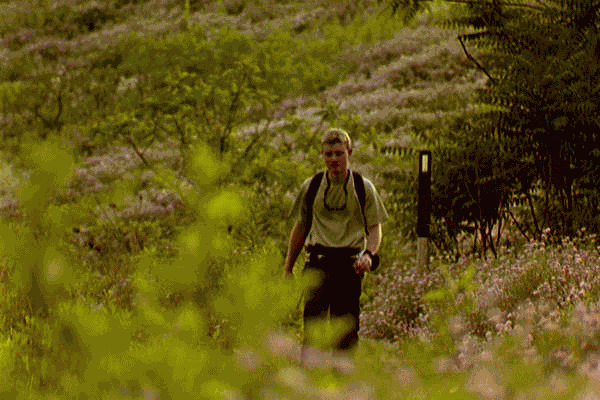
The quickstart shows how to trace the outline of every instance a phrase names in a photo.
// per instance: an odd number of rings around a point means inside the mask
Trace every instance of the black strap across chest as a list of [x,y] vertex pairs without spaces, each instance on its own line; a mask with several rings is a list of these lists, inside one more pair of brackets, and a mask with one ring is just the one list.
[[[313,207],[317,192],[320,186],[324,172],[319,172],[311,179],[306,196],[306,200],[308,212],[307,213],[307,228],[306,233],[310,232],[313,218]],[[361,213],[365,230],[365,233],[368,237],[368,229],[366,223],[365,208],[366,194],[363,177],[358,173],[352,170],[355,191],[356,191],[361,209]]]

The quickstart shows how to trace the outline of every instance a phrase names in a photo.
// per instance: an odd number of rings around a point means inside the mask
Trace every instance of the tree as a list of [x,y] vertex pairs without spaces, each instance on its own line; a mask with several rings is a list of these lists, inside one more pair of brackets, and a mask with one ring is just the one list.
[[[466,55],[488,78],[487,84],[475,96],[483,111],[477,114],[471,133],[490,147],[498,148],[497,157],[505,157],[497,163],[504,168],[482,168],[475,184],[485,183],[491,193],[501,192],[508,187],[508,196],[513,202],[496,202],[492,216],[505,214],[516,199],[524,199],[528,215],[526,220],[516,218],[526,236],[539,235],[544,228],[550,228],[560,235],[570,235],[584,227],[597,233],[600,229],[600,220],[596,217],[600,198],[596,183],[600,177],[600,151],[598,107],[600,84],[599,0],[499,1],[495,0],[447,0],[453,13],[444,23],[446,27],[465,30],[458,38]],[[414,2],[390,1],[392,7],[414,9]],[[482,153],[471,152],[469,160],[475,163]],[[426,0],[414,0],[422,5]],[[479,215],[480,224],[485,216]]]

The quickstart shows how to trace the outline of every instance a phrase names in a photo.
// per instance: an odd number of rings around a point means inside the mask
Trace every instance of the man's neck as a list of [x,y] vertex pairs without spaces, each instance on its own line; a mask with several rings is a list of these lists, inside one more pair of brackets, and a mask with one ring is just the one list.
[[349,169],[346,169],[343,175],[332,174],[330,171],[327,171],[327,176],[330,181],[337,183],[344,182],[348,176],[349,172]]

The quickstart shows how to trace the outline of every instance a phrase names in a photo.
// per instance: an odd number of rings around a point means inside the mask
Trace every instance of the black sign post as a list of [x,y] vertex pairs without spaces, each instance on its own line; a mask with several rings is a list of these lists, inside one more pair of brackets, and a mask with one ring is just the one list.
[[420,151],[419,156],[419,172],[418,195],[418,209],[417,232],[418,237],[417,242],[417,261],[419,267],[425,267],[429,263],[428,248],[428,243],[430,231],[431,197],[431,161],[432,159],[430,151]]

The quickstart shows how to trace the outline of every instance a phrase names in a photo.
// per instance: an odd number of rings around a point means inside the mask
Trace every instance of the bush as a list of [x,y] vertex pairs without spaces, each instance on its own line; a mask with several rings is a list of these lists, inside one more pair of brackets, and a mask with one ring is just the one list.
[[38,30],[46,35],[52,36],[56,36],[70,40],[80,34],[94,31],[99,29],[108,22],[114,22],[121,19],[121,15],[110,8],[92,7],[76,11],[67,5],[63,5],[52,9],[48,7],[38,6],[33,12],[29,11],[17,11],[12,13],[12,19],[3,17],[4,25],[0,25],[0,33],[13,32],[23,28],[26,29]]
[[11,51],[16,51],[20,49],[26,45],[34,42],[37,37],[41,34],[41,30],[22,29],[14,33],[5,35],[2,41],[2,44]]
[[[112,4],[113,7],[118,10],[124,7],[132,5],[140,5],[149,2],[149,0],[114,0]],[[186,0],[182,0],[183,3]]]
[[224,3],[225,12],[229,15],[233,15],[235,16],[241,14],[244,10],[246,8],[247,0],[226,0]]
[[115,12],[110,9],[105,9],[97,7],[93,7],[84,11],[79,15],[72,17],[72,23],[79,28],[80,32],[92,32],[100,29],[108,22],[115,22],[121,18],[120,14]]

